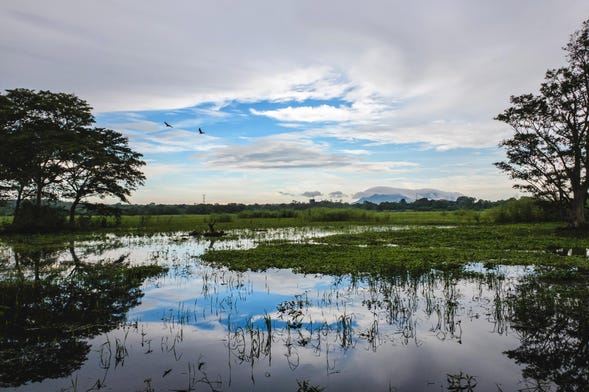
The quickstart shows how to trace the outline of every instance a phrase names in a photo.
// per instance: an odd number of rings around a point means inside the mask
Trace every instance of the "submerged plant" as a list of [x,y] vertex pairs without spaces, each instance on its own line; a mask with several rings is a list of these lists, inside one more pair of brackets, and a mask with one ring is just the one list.
[[475,377],[461,371],[460,373],[456,374],[447,374],[448,388],[449,391],[458,392],[463,391],[470,392],[474,391],[474,390],[477,385],[477,381]]
[[297,384],[298,388],[297,387],[297,392],[320,392],[325,390],[325,388],[320,387],[317,385],[312,385],[309,380],[303,380],[301,381],[297,380]]

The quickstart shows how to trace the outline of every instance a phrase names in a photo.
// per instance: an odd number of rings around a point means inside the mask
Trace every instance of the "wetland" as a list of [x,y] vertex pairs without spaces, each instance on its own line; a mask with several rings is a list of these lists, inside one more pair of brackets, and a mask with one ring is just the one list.
[[428,226],[386,225],[350,225],[226,230],[222,238],[192,237],[188,231],[47,236],[7,237],[0,240],[0,389],[9,391],[322,391],[469,391],[583,391],[589,383],[589,266],[586,236],[559,234],[555,224],[518,225],[450,225]]

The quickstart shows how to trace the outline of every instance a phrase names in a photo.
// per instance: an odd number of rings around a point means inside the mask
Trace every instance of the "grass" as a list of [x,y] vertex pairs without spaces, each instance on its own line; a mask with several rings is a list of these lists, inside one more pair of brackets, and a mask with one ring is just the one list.
[[238,270],[264,270],[268,268],[291,268],[301,273],[351,274],[397,274],[403,271],[422,273],[433,268],[443,270],[461,269],[464,265],[473,262],[488,264],[503,264],[554,266],[589,270],[589,262],[586,256],[559,256],[552,249],[589,248],[589,238],[558,235],[557,224],[539,224],[493,225],[480,224],[447,228],[414,226],[400,230],[370,231],[357,234],[343,234],[330,236],[320,239],[320,243],[297,243],[269,242],[247,250],[222,250],[205,253],[202,257],[205,261]]
[[[120,223],[116,224],[114,217],[108,217],[104,222],[102,217],[94,217],[87,231],[135,231],[157,232],[206,230],[208,222],[215,221],[217,230],[245,229],[314,226],[381,225],[442,225],[473,224],[490,221],[491,215],[485,212],[467,211],[404,212],[384,211],[371,211],[355,208],[332,208],[318,207],[300,211],[285,210],[273,211],[246,211],[234,214],[188,215],[156,215],[122,216]],[[2,216],[0,220],[0,226],[12,223],[12,217]]]
[[281,212],[198,215],[167,215],[123,216],[120,225],[116,227],[112,218],[107,221],[107,230],[117,230],[170,231],[177,231],[206,230],[208,222],[215,221],[218,230],[244,229],[257,229],[287,227],[320,226],[379,225],[439,225],[474,224],[488,220],[483,212],[468,211],[436,212],[388,212],[368,211],[360,209],[345,209],[313,208],[302,211],[297,211],[295,215],[288,211]]
[[[228,250],[207,252],[203,257],[205,261],[239,270],[261,270],[269,268],[292,268],[298,272],[338,274],[359,273],[388,273],[410,270],[423,272],[432,269],[457,269],[470,262],[481,262],[487,264],[516,264],[561,266],[589,269],[587,256],[581,255],[565,257],[557,255],[553,249],[589,249],[589,239],[586,234],[578,237],[562,232],[560,223],[522,224],[491,224],[489,212],[460,211],[444,212],[382,212],[357,209],[332,209],[319,207],[294,213],[290,211],[267,213],[263,211],[244,214],[196,215],[123,216],[119,226],[110,226],[115,222],[108,222],[106,227],[78,234],[66,233],[55,236],[25,236],[22,241],[25,247],[34,242],[64,242],[74,236],[99,236],[103,233],[115,231],[122,234],[182,231],[205,231],[213,220],[217,230],[278,228],[283,227],[326,227],[335,228],[356,225],[395,226],[395,230],[369,231],[357,234],[342,234],[321,238],[321,244],[310,243],[268,242],[248,250]],[[12,242],[20,243],[17,236]]]

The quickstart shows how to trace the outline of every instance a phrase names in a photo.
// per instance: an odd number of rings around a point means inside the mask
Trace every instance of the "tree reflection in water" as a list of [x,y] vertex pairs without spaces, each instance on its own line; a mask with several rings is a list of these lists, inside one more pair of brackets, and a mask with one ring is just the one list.
[[559,391],[586,391],[589,385],[589,274],[578,272],[560,275],[553,273],[542,276],[528,276],[518,286],[510,301],[513,306],[512,326],[519,334],[521,345],[516,349],[507,351],[506,355],[525,367],[523,373],[526,378],[536,380],[540,389],[555,383]]
[[86,339],[116,328],[124,321],[126,312],[138,303],[143,294],[138,288],[145,278],[162,273],[162,268],[146,266],[132,267],[125,264],[123,259],[113,262],[86,263],[77,256],[73,244],[69,244],[71,259],[61,263],[57,257],[69,245],[63,244],[49,249],[41,247],[25,248],[14,246],[14,266],[4,266],[0,283],[0,387],[14,387],[33,381],[68,376],[86,360],[90,347]]

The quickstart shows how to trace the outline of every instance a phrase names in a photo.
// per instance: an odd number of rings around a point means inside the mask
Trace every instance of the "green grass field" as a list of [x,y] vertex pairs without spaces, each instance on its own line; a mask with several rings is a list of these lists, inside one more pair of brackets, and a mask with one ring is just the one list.
[[[354,209],[326,209],[318,208],[298,212],[295,217],[268,217],[264,214],[241,214],[203,215],[160,215],[138,216],[123,216],[118,228],[124,230],[167,231],[204,231],[208,229],[208,223],[214,221],[216,230],[246,229],[244,228],[255,229],[277,227],[328,226],[367,225],[453,225],[474,224],[488,221],[484,212],[464,211],[442,212],[379,212]],[[110,218],[107,223],[107,227],[114,228],[114,219]]]
[[[589,244],[587,232],[570,232],[563,229],[564,223],[493,224],[489,211],[417,212],[380,212],[357,209],[338,209],[316,208],[293,213],[269,212],[265,211],[236,214],[208,215],[165,215],[123,216],[118,225],[113,218],[97,218],[86,230],[22,237],[23,247],[36,242],[40,245],[49,244],[58,238],[62,241],[105,233],[134,234],[181,231],[202,233],[208,231],[208,223],[215,222],[215,230],[229,231],[233,229],[261,229],[287,227],[312,227],[333,228],[357,225],[376,226],[391,226],[390,230],[369,231],[356,234],[343,234],[322,238],[320,244],[278,242],[264,243],[254,249],[208,252],[202,257],[207,261],[237,269],[293,268],[302,272],[343,273],[376,273],[399,268],[425,270],[433,268],[451,269],[472,262],[488,264],[525,264],[575,267],[581,270],[589,270],[589,260],[586,254]],[[558,249],[566,250],[575,249],[579,254],[563,257],[554,252]],[[5,216],[4,222],[11,222]]]
[[[440,211],[376,211],[353,207],[342,208],[318,207],[299,210],[291,208],[273,209],[247,209],[237,213],[210,214],[204,215],[144,215],[122,216],[118,220],[113,217],[77,217],[76,229],[83,229],[77,231],[149,231],[153,232],[180,231],[203,231],[208,229],[208,223],[215,222],[216,230],[227,230],[241,228],[252,228],[289,227],[335,225],[455,225],[489,223],[524,222],[542,222],[550,219],[551,213],[543,210],[537,202],[529,198],[522,198],[518,200],[510,200],[499,206],[482,211],[468,210]],[[0,220],[0,226],[12,223],[12,217],[2,216]]]

